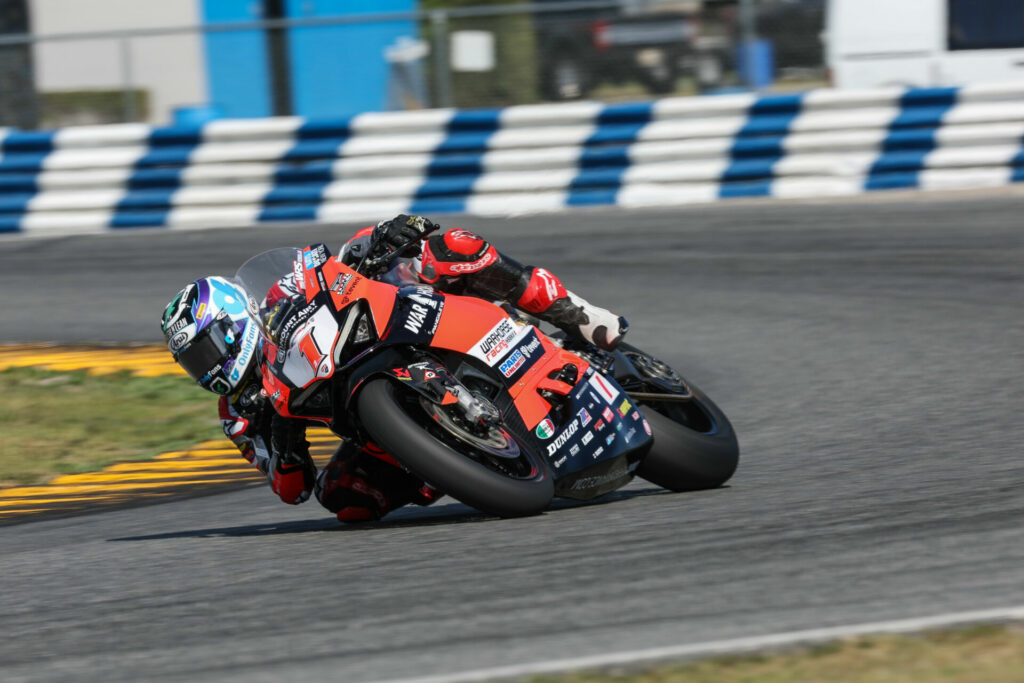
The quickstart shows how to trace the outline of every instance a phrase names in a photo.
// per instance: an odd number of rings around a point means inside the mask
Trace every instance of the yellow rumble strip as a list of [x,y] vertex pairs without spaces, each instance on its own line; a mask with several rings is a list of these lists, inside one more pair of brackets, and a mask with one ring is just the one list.
[[[57,511],[81,511],[101,506],[150,501],[216,487],[224,488],[258,484],[265,481],[265,477],[243,458],[231,441],[205,441],[188,450],[164,453],[149,461],[124,462],[111,465],[99,472],[59,476],[45,485],[0,488],[0,523],[20,516]],[[327,429],[309,429],[308,438],[314,459],[318,466],[325,464],[337,447],[339,439]]]
[[166,346],[110,347],[80,347],[41,345],[20,345],[16,346],[0,346],[0,371],[14,367],[35,367],[48,370],[61,371],[87,370],[89,374],[105,374],[129,370],[133,375],[147,377],[173,374],[185,375],[184,371],[176,364]]
[[[98,472],[59,476],[44,485],[0,488],[0,523],[24,516],[57,511],[80,511],[108,505],[153,501],[206,489],[257,485],[266,479],[256,468],[247,462],[231,442],[225,439],[199,443],[186,450],[163,453],[151,460],[115,463]],[[164,347],[104,348],[89,349],[38,345],[34,346],[0,346],[0,371],[12,367],[34,367],[60,371],[87,370],[91,375],[128,370],[141,377],[183,373]],[[315,462],[320,467],[331,457],[340,440],[327,429],[313,428],[307,435]],[[211,419],[216,419],[215,397],[211,397]]]

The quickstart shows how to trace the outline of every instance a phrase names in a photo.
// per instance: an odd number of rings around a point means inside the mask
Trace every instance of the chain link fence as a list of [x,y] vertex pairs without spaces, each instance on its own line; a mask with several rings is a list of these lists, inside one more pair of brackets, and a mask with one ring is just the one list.
[[350,115],[362,111],[454,107],[470,108],[583,99],[617,101],[745,90],[768,91],[819,87],[825,84],[822,42],[824,0],[610,0],[604,1],[526,0],[421,0],[415,12],[249,21],[86,34],[32,35],[14,18],[0,28],[0,125],[30,128],[136,121],[162,124],[200,121],[212,118],[287,115],[313,117]]

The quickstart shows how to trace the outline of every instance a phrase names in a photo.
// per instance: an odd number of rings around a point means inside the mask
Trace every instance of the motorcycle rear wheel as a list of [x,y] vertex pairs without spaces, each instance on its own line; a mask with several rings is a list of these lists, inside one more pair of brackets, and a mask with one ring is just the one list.
[[494,460],[486,449],[476,453],[470,444],[446,438],[445,428],[436,426],[415,396],[404,396],[390,379],[376,379],[367,383],[358,397],[358,411],[363,424],[377,443],[420,478],[462,502],[482,511],[502,517],[518,517],[539,514],[548,506],[554,495],[553,477],[545,462],[525,445],[516,440],[519,450],[529,459],[530,469],[518,476],[499,471],[485,464]]

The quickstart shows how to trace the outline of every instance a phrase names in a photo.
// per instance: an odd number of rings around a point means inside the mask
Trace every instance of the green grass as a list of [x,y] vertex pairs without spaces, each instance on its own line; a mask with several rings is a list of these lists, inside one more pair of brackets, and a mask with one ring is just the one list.
[[148,459],[162,452],[185,448],[203,440],[223,438],[218,417],[215,396],[202,390],[187,378],[173,376],[149,378],[132,377],[126,373],[92,376],[82,372],[52,372],[16,367],[0,373],[0,485],[43,483],[57,475],[98,470],[115,461]]
[[1024,683],[1024,628],[1017,626],[984,626],[912,636],[874,636],[853,638],[795,651],[712,658],[681,665],[643,669],[571,674],[560,677],[538,677],[530,679],[533,683],[762,683],[826,682],[831,683]]

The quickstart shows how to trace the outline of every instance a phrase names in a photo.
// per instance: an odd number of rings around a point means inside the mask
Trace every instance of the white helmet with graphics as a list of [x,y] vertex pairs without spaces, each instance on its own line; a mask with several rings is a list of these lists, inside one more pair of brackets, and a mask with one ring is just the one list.
[[255,301],[238,283],[214,276],[199,279],[186,286],[168,304],[162,316],[162,329],[169,349],[183,369],[205,389],[221,395],[230,395],[244,382],[255,363],[262,340],[257,319],[258,309]]

